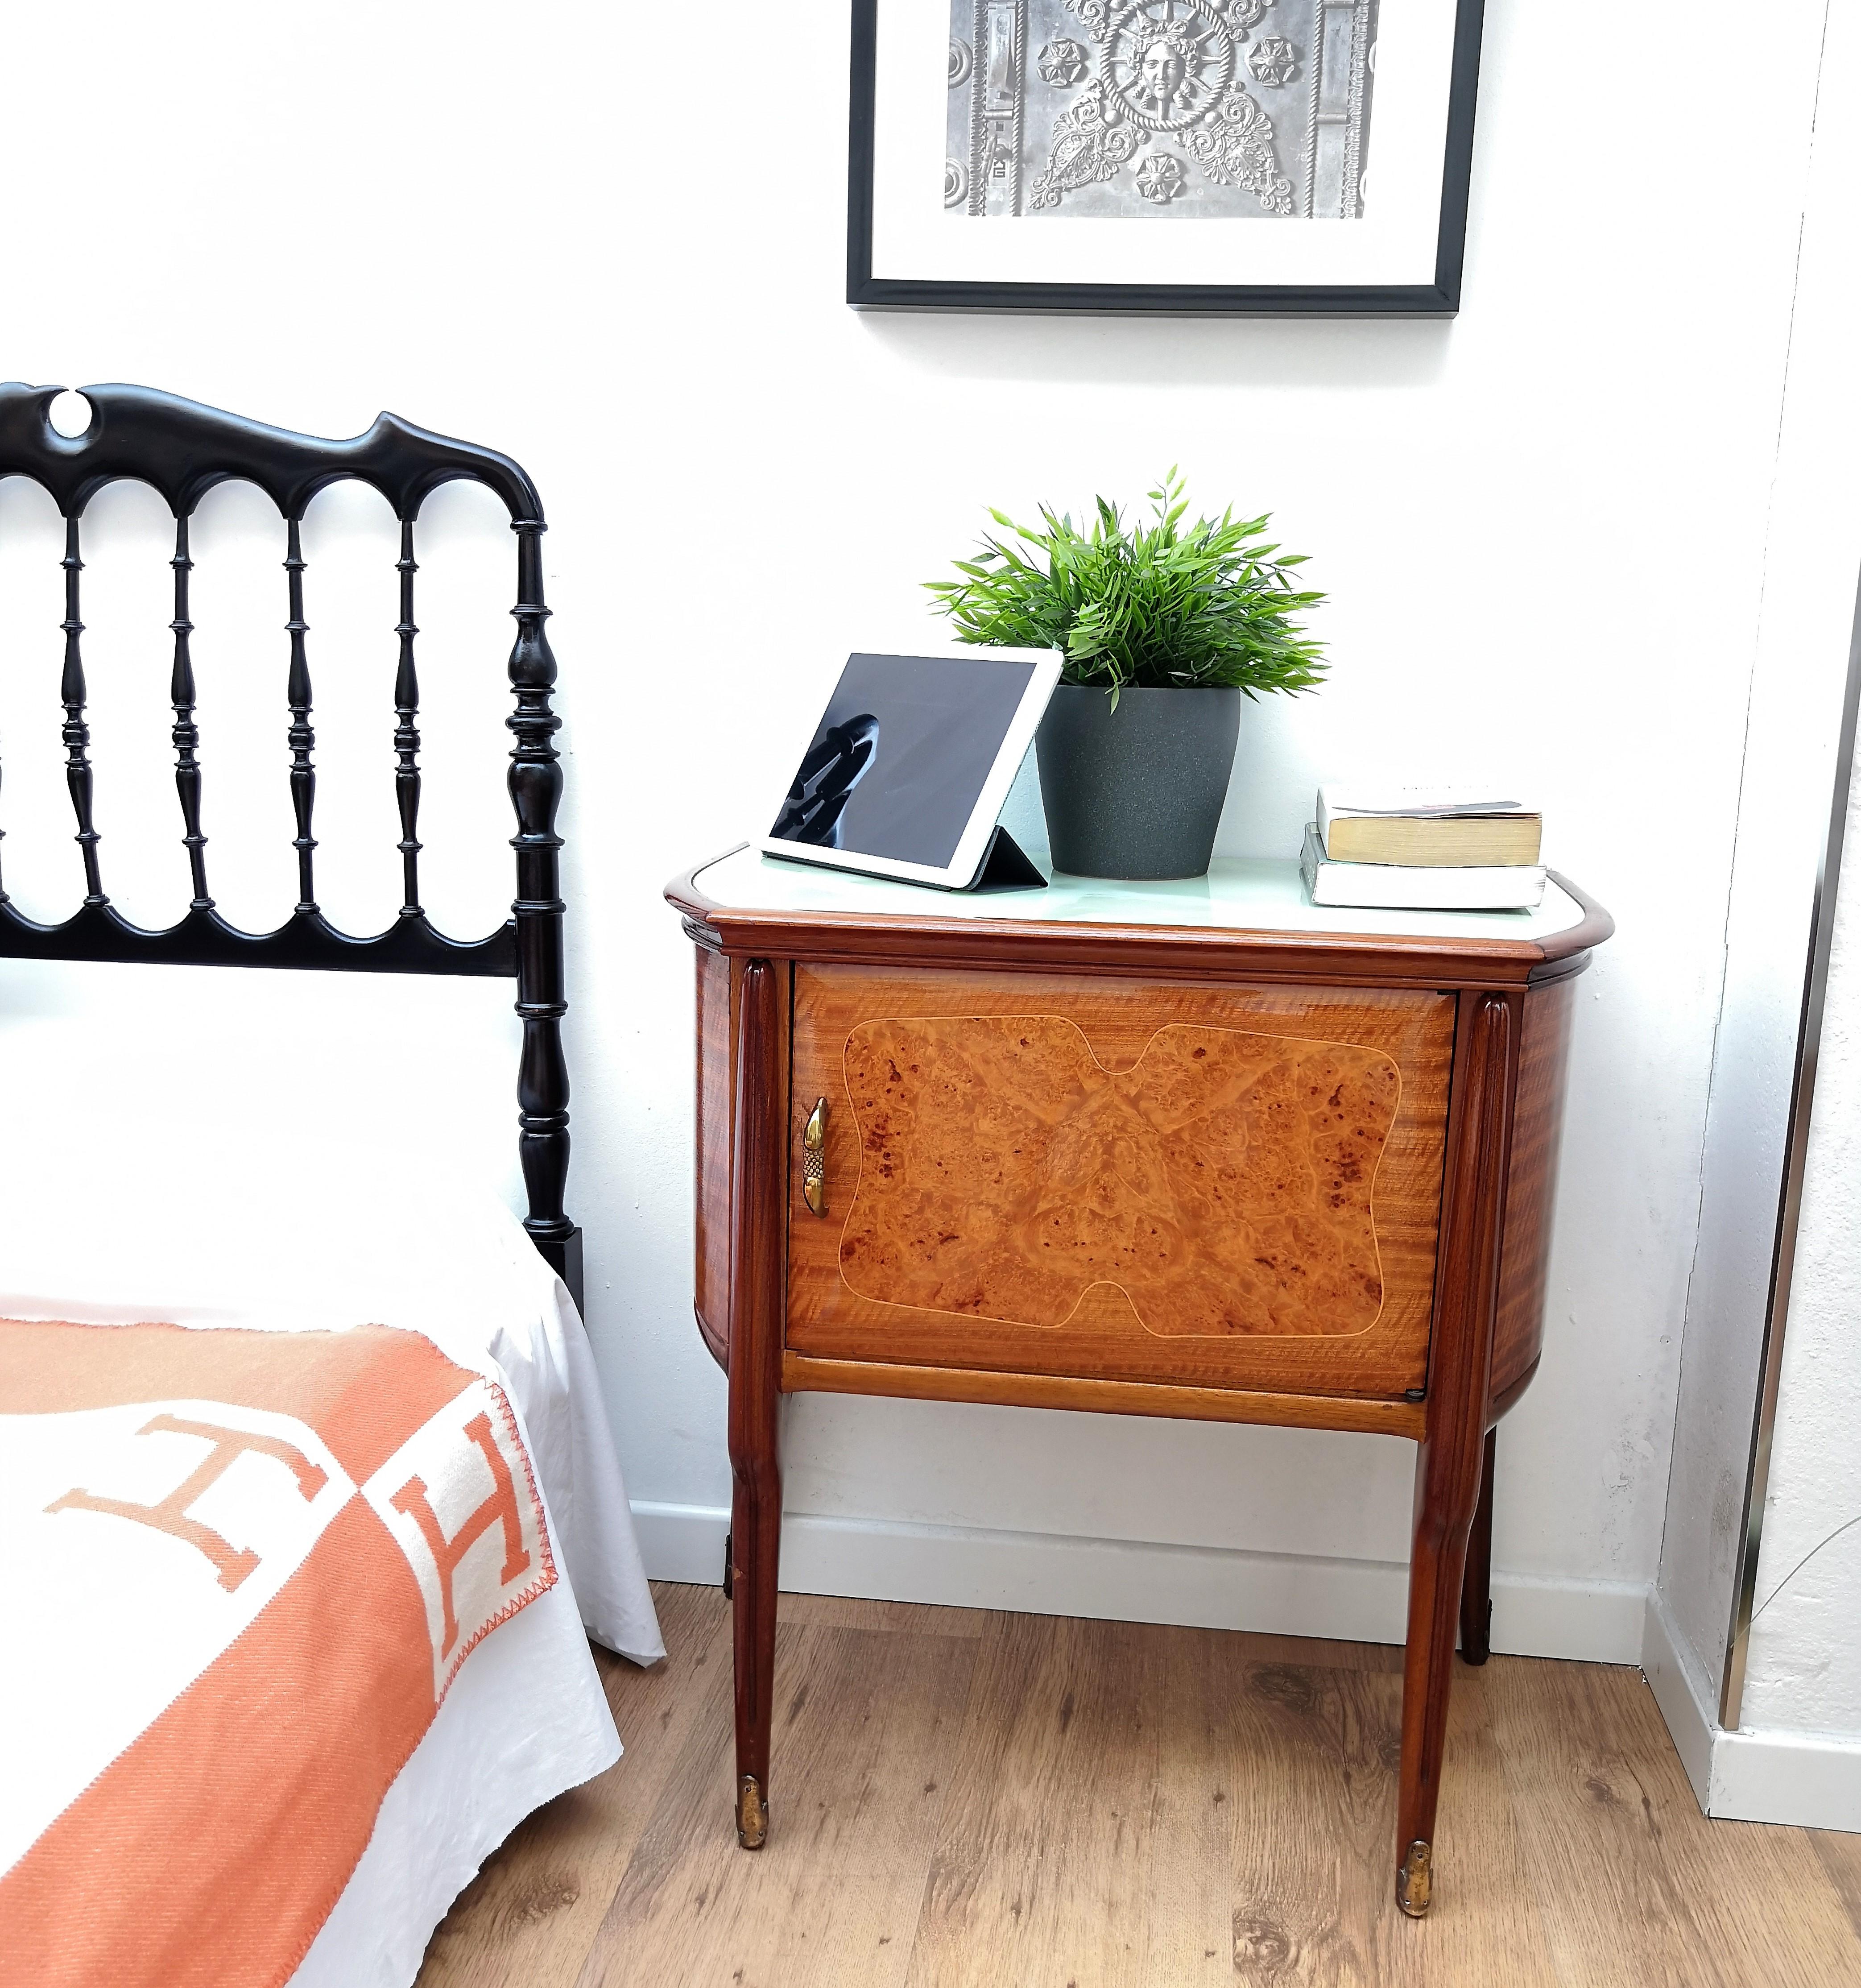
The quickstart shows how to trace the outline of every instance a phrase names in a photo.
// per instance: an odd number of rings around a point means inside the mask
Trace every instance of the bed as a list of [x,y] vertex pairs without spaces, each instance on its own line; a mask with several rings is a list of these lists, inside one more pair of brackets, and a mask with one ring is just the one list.
[[[517,992],[521,1219],[468,1166],[415,1165],[387,1142],[259,1125],[237,1141],[204,1119],[105,1126],[108,1084],[84,1091],[83,1013],[65,1011],[18,1031],[0,999],[0,1077],[9,1136],[0,1139],[0,1513],[11,1571],[0,1672],[13,1714],[0,1729],[0,1981],[46,1988],[405,1987],[451,1900],[524,1814],[617,1760],[621,1746],[587,1639],[645,1664],[664,1655],[579,1308],[582,1239],[563,1208],[569,1155],[556,751],[535,489],[509,458],[383,417],[353,442],[322,442],[133,386],[87,387],[90,428],[66,438],[48,418],[57,389],[0,385],[0,472],[42,485],[65,519],[62,743],[84,892],[69,918],[29,918],[0,888],[0,958],[73,975],[106,962],[512,979]],[[421,747],[414,609],[415,524],[431,492],[458,478],[485,485],[507,507],[518,549],[509,789],[516,816],[516,894],[511,920],[481,940],[458,942],[437,931],[420,901]],[[235,478],[264,490],[282,517],[289,620],[279,662],[299,904],[276,930],[248,934],[223,916],[210,891],[190,614],[189,522],[206,491]],[[400,524],[392,749],[403,904],[387,931],[358,938],[337,928],[316,901],[316,754],[301,522],[315,493],[340,478],[373,484]],[[152,485],[174,516],[173,748],[188,911],[159,931],[133,925],[105,891],[83,651],[83,514],[97,491],[125,477]]]

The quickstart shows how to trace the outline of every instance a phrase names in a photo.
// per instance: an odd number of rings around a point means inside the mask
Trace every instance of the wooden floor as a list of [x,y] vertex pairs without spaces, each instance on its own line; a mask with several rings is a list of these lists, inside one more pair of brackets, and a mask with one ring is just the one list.
[[1400,1652],[1392,1648],[1039,1617],[785,1596],[779,1651],[770,1844],[755,1855],[737,1848],[731,1819],[730,1640],[727,1606],[714,1588],[658,1587],[669,1659],[651,1672],[601,1659],[627,1756],[610,1773],[539,1810],[491,1860],[434,1935],[418,1988],[1183,1988],[1218,1982],[1486,1988],[1767,1988],[1861,1983],[1861,1838],[1703,1820],[1646,1685],[1636,1670],[1506,1658],[1457,1672],[1430,1919],[1406,1922],[1392,1900]]

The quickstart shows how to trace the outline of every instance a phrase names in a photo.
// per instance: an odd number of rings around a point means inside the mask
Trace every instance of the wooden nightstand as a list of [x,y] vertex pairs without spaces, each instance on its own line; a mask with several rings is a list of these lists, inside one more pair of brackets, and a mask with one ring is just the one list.
[[1125,884],[1062,877],[1049,891],[962,897],[770,860],[740,850],[667,889],[697,948],[697,1324],[729,1378],[738,1834],[747,1848],[765,1840],[781,1497],[776,1409],[780,1393],[812,1389],[1380,1432],[1418,1442],[1397,1847],[1398,1901],[1425,1913],[1457,1618],[1468,1661],[1486,1656],[1494,1425],[1525,1390],[1539,1359],[1545,1270],[1575,978],[1613,928],[1606,914],[1560,879],[1537,912],[1491,915],[1326,911],[1307,903],[1294,864],[1224,864],[1194,883]]

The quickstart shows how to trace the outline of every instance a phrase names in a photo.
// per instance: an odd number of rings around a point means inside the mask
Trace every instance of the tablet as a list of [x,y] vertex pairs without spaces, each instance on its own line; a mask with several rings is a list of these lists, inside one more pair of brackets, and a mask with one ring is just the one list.
[[761,847],[764,854],[954,889],[974,886],[991,850],[998,816],[1059,677],[1062,659],[1058,651],[951,644],[944,651],[911,655],[856,653],[849,656]]

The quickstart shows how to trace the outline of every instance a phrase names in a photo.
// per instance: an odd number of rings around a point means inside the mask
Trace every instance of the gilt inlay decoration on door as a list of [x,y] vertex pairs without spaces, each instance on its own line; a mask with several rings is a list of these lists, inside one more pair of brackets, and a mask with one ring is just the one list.
[[1390,1056],[1359,1045],[1185,1023],[1161,1027],[1129,1069],[1107,1070],[1073,1022],[1051,1016],[879,1019],[854,1028],[845,1042],[845,1075],[860,1152],[859,1180],[839,1245],[840,1275],[850,1290],[871,1300],[1030,1326],[1062,1326],[1096,1284],[1116,1286],[1150,1333],[1191,1335],[1346,1335],[1367,1330],[1384,1304],[1372,1192],[1400,1097],[1401,1075]]

